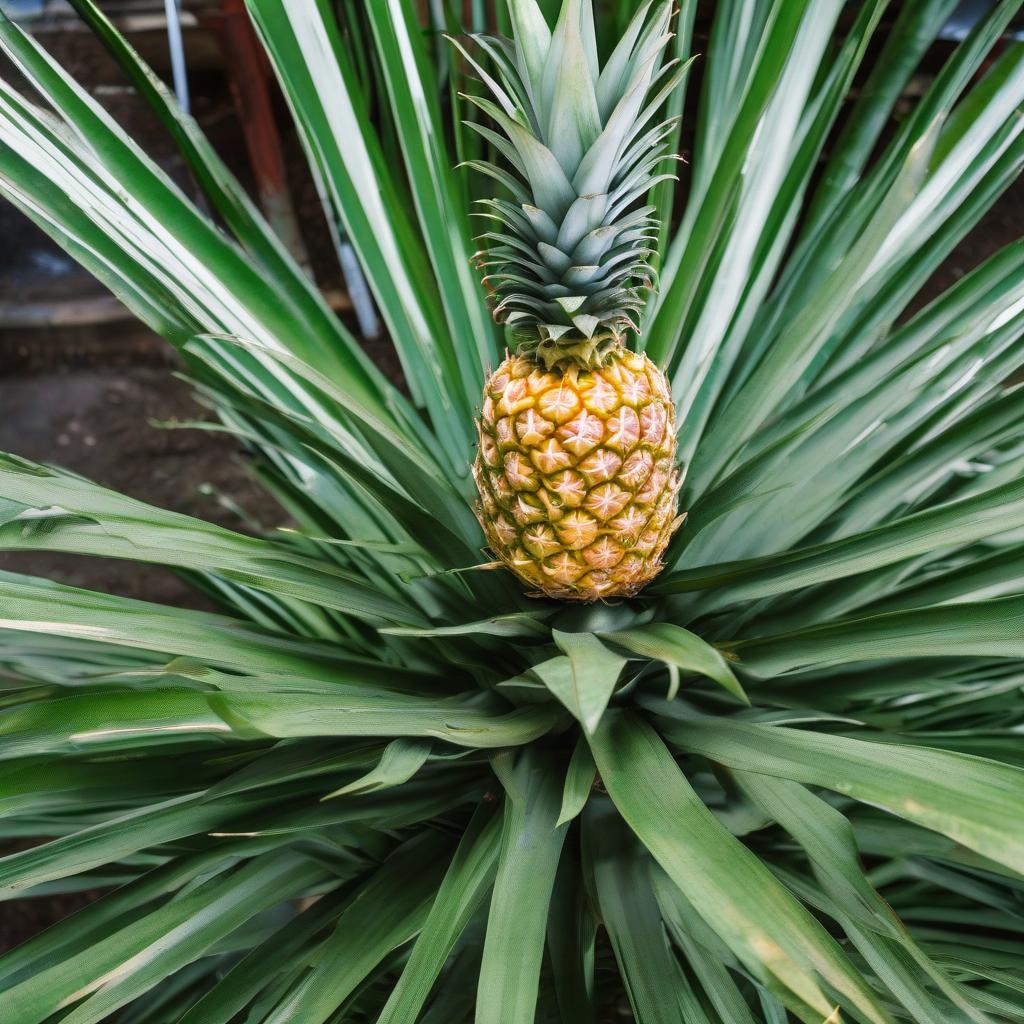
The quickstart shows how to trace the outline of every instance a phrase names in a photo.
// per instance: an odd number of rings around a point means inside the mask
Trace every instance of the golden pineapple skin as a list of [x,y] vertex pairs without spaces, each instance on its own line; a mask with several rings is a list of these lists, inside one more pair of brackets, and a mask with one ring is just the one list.
[[665,376],[647,356],[618,348],[600,369],[547,370],[528,355],[508,356],[485,384],[474,473],[480,497],[477,512],[492,551],[533,591],[556,599],[588,602],[633,595],[658,575],[671,534],[683,519],[675,514],[680,478],[677,468],[674,410]]

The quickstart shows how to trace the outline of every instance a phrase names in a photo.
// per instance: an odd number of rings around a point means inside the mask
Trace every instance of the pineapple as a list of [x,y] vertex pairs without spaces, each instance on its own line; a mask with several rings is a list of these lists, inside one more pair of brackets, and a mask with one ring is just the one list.
[[474,469],[480,496],[480,517],[490,546],[523,581],[551,597],[587,601],[636,593],[660,571],[662,555],[678,519],[675,514],[679,477],[674,465],[676,444],[673,410],[664,375],[649,359],[618,346],[602,366],[588,371],[572,364],[558,373],[544,369],[531,356],[508,357],[487,382],[480,425],[480,446]]
[[471,123],[507,158],[508,169],[477,161],[476,167],[505,185],[513,199],[485,199],[486,215],[497,225],[481,237],[491,245],[476,257],[492,295],[495,320],[506,325],[517,347],[485,384],[474,473],[480,497],[478,514],[490,546],[500,560],[534,590],[557,599],[587,601],[633,595],[656,576],[678,517],[675,424],[669,385],[662,371],[645,356],[626,349],[627,333],[639,333],[638,315],[653,284],[650,262],[659,228],[654,207],[641,205],[666,157],[673,121],[648,126],[684,71],[676,60],[661,67],[671,13],[670,2],[644,4],[603,68],[598,65],[591,0],[565,0],[552,33],[532,0],[511,4],[514,40],[479,40],[495,64],[497,79],[472,60],[496,101],[469,96],[505,133]]

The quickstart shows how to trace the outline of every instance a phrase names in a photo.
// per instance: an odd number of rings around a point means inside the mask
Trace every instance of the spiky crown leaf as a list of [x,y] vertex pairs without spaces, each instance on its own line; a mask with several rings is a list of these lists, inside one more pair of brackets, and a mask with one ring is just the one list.
[[489,73],[455,40],[495,99],[466,96],[503,131],[467,121],[504,156],[507,168],[476,160],[470,164],[500,182],[514,198],[482,200],[495,226],[480,237],[491,244],[476,257],[494,297],[494,319],[511,326],[522,351],[533,353],[550,367],[559,363],[599,365],[628,329],[639,330],[638,313],[655,281],[650,260],[659,225],[653,206],[637,206],[654,184],[673,175],[661,172],[675,118],[648,127],[685,70],[676,59],[662,66],[671,14],[670,0],[642,5],[603,68],[599,67],[591,0],[565,0],[553,33],[533,0],[512,0],[513,40],[474,36],[495,72]]

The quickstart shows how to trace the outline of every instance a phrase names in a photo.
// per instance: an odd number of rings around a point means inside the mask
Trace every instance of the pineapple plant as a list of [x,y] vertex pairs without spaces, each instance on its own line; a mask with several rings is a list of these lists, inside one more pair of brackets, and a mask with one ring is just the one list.
[[668,381],[651,359],[625,349],[626,333],[640,330],[636,320],[653,273],[650,262],[659,227],[654,206],[640,205],[658,179],[674,124],[671,119],[647,129],[682,76],[682,68],[660,65],[669,39],[670,3],[641,6],[602,71],[599,65],[591,4],[580,1],[563,4],[553,34],[520,26],[502,66],[508,88],[479,68],[494,97],[471,99],[503,129],[512,171],[482,161],[479,169],[514,188],[514,199],[483,200],[497,227],[482,237],[494,243],[478,260],[494,292],[494,319],[509,326],[518,352],[504,360],[485,385],[474,474],[480,496],[479,515],[488,543],[501,561],[537,592],[556,599],[586,601],[634,595],[657,575],[677,519],[674,506],[681,481],[677,471],[674,414]]
[[[0,46],[17,75],[0,83],[0,190],[178,350],[184,371],[281,506],[283,529],[243,533],[155,507],[58,468],[0,455],[0,549],[99,556],[169,566],[194,584],[217,610],[162,607],[9,572],[0,574],[0,841],[19,840],[0,860],[3,899],[100,889],[97,901],[0,958],[2,1024],[426,1024],[636,1021],[640,1024],[1018,1024],[1024,1017],[1024,775],[1021,659],[1024,655],[1023,248],[1013,241],[944,284],[935,275],[1024,167],[1024,45],[1003,38],[1021,3],[1002,0],[954,47],[932,50],[955,1],[723,0],[715,8],[695,90],[685,78],[698,4],[524,0],[464,5],[247,0],[333,222],[351,242],[403,370],[404,388],[386,378],[294,261],[197,127],[92,0],[72,3],[173,136],[206,202],[200,210],[38,43],[0,14]],[[482,252],[472,240],[471,209],[488,216]],[[486,547],[513,572],[481,571]]]

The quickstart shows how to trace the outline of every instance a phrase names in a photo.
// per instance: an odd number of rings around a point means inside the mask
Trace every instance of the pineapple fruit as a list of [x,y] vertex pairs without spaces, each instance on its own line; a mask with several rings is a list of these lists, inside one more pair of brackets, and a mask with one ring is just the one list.
[[618,347],[603,365],[590,371],[572,365],[560,372],[547,371],[528,356],[510,356],[492,376],[485,389],[475,474],[480,496],[479,516],[492,550],[527,584],[550,597],[586,601],[634,594],[661,571],[661,559],[678,519],[675,514],[679,475],[674,466],[676,445],[673,410],[664,375],[647,357]]
[[508,168],[475,161],[476,168],[501,182],[512,198],[484,200],[485,213],[496,225],[482,236],[490,245],[476,258],[492,295],[495,320],[507,325],[516,347],[485,384],[474,473],[480,497],[478,514],[492,551],[535,592],[563,600],[591,601],[633,595],[657,575],[672,532],[679,523],[674,410],[666,377],[647,356],[626,349],[627,332],[639,333],[638,315],[653,284],[650,262],[659,228],[654,208],[641,203],[662,175],[673,121],[648,126],[684,71],[673,61],[661,67],[671,13],[670,1],[643,5],[603,68],[598,65],[591,0],[565,0],[553,33],[533,0],[510,0],[514,40],[478,39],[496,71],[489,75],[461,45],[495,100],[469,96],[504,132],[471,123],[506,157]]

